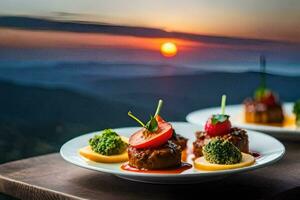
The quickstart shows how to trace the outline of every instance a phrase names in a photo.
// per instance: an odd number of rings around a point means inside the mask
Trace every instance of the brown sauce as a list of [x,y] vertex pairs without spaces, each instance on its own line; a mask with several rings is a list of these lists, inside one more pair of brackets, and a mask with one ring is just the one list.
[[167,169],[156,170],[140,169],[130,166],[128,162],[127,162],[123,164],[122,164],[120,168],[123,170],[128,171],[142,173],[149,173],[166,174],[179,174],[193,167],[192,166],[192,165],[188,163],[182,162],[180,166],[175,168]]
[[254,156],[253,157],[257,159],[257,158],[261,157],[260,153],[252,151],[251,153],[250,151],[250,155]]

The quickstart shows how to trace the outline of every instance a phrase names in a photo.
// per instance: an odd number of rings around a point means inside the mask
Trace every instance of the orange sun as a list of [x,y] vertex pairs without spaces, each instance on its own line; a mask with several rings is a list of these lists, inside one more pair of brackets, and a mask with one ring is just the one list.
[[171,42],[164,42],[166,43],[162,43],[160,49],[161,54],[166,57],[172,57],[176,55],[177,53],[177,47],[175,43]]

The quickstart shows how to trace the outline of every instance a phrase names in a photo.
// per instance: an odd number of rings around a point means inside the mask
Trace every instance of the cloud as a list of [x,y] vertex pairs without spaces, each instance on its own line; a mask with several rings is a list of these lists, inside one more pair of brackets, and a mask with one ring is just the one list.
[[53,12],[51,13],[55,16],[62,17],[81,17],[86,15],[83,14],[69,12]]
[[[135,36],[139,37],[158,38],[175,38],[188,40],[205,43],[213,44],[236,45],[256,45],[289,44],[288,42],[260,39],[240,38],[236,37],[232,37],[216,36],[195,34],[179,32],[168,32],[160,29],[143,27],[127,26],[118,25],[102,23],[81,22],[69,21],[54,20],[38,18],[31,17],[17,16],[0,16],[0,27],[9,28],[32,30],[62,31],[69,32],[92,33],[103,33],[117,35]],[[70,13],[60,13],[60,15],[66,15],[70,16]]]

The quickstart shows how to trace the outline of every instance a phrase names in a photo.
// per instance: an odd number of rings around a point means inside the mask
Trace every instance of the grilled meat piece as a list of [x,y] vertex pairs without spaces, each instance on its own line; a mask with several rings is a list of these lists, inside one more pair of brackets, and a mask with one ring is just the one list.
[[187,143],[188,139],[179,134],[177,134],[174,132],[172,139],[171,137],[172,142],[173,142],[181,147],[181,150],[185,150],[187,146]]
[[245,117],[245,121],[249,123],[282,123],[284,119],[283,111],[282,106],[280,103],[278,103],[274,105],[269,105],[256,101],[252,99],[246,99],[244,103]]
[[176,167],[181,165],[181,147],[170,140],[168,140],[167,143],[159,147],[155,148],[150,148],[138,149],[131,146],[129,146],[128,151],[129,161],[129,165],[140,169],[163,169]]

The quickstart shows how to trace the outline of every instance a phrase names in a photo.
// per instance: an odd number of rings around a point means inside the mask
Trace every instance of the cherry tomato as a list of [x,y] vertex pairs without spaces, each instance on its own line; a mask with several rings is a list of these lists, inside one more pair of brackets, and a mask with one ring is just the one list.
[[129,144],[134,147],[137,148],[149,148],[156,147],[160,146],[165,143],[172,137],[173,133],[173,129],[170,123],[164,122],[164,120],[160,121],[156,120],[158,121],[158,129],[157,131],[153,133],[149,133],[145,134],[145,131],[148,131],[144,128],[143,128],[133,134],[129,139]]
[[260,101],[261,102],[264,104],[271,106],[276,104],[276,98],[274,94],[270,92],[271,93],[269,93],[261,98]]
[[218,122],[215,124],[214,125],[211,121],[211,118],[209,118],[206,123],[205,126],[205,131],[206,131],[208,135],[213,137],[216,136],[221,136],[229,133],[231,128],[231,122],[227,119],[226,121],[222,122]]

